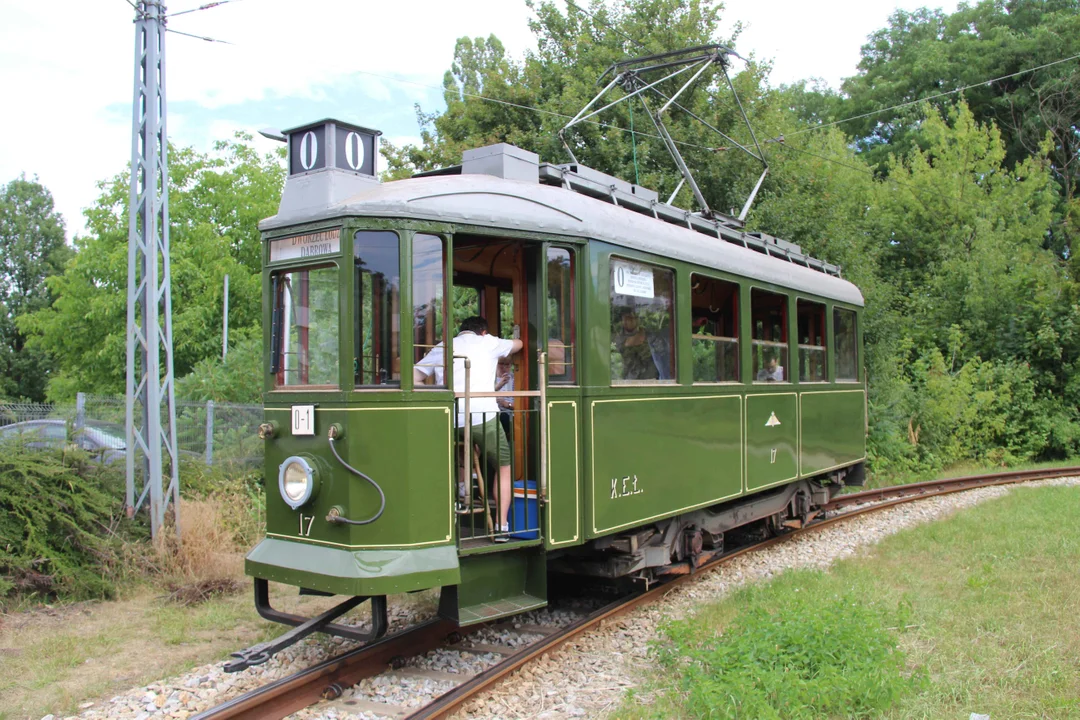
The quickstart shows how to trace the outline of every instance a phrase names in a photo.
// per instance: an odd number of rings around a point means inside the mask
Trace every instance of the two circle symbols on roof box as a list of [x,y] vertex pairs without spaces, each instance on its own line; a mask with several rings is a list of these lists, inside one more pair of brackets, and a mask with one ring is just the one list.
[[[365,160],[365,151],[363,139],[357,132],[349,131],[344,138],[344,158],[349,168],[355,171],[361,171]],[[308,131],[302,136],[299,149],[299,162],[304,171],[312,170],[316,165],[318,158],[318,137],[314,131]]]

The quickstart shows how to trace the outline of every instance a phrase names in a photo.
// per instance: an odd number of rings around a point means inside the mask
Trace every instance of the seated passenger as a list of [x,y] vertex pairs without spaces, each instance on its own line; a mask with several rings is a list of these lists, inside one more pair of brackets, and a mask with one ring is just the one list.
[[621,353],[623,369],[622,375],[624,380],[655,380],[659,378],[657,367],[653,359],[653,352],[644,328],[640,326],[638,316],[632,308],[625,308],[621,314],[621,326],[613,339],[617,352]]
[[760,369],[757,374],[756,380],[760,382],[784,382],[784,368],[778,365],[778,359],[774,356],[769,358],[766,367]]

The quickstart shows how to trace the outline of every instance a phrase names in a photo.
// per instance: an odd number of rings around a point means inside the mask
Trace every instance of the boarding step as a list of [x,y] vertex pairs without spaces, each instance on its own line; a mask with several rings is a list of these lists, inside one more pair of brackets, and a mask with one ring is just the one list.
[[525,547],[497,553],[459,556],[461,582],[457,585],[444,587],[441,592],[439,614],[463,627],[511,616],[547,606],[546,559],[542,547]]
[[459,619],[460,625],[469,625],[518,614],[530,610],[545,607],[547,603],[546,599],[537,598],[528,594],[521,594],[491,602],[485,602],[459,608]]

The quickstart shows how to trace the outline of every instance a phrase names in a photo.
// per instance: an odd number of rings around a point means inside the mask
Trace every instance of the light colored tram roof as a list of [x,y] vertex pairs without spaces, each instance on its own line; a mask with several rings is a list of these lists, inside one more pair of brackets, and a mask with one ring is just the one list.
[[544,232],[599,240],[626,248],[675,259],[855,305],[863,306],[863,298],[857,286],[843,279],[761,253],[559,187],[476,174],[419,177],[374,185],[338,204],[303,217],[271,218],[260,225],[264,229],[327,218],[354,216],[417,218],[495,228]]

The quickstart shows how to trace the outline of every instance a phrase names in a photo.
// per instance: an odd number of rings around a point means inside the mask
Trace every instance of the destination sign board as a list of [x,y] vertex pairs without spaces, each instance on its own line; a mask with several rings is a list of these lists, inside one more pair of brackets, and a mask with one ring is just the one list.
[[654,279],[652,269],[638,264],[624,261],[612,260],[614,290],[616,294],[650,299],[654,297]]
[[340,229],[334,229],[273,240],[270,244],[270,262],[303,259],[340,253]]

